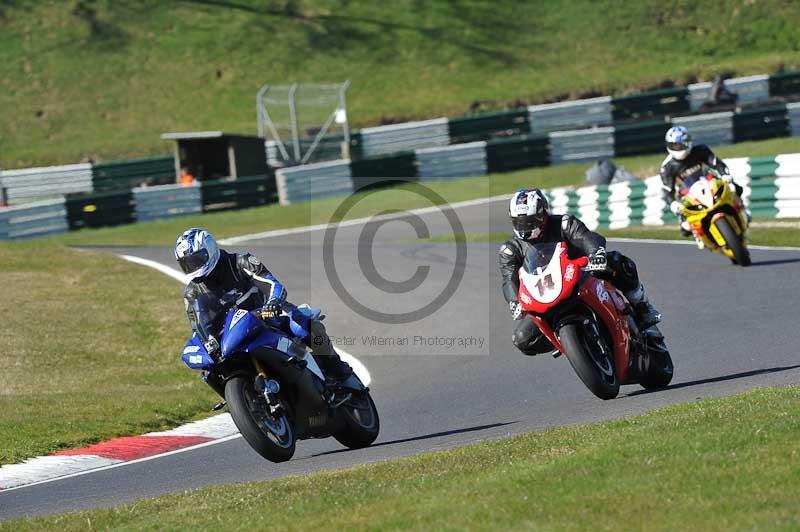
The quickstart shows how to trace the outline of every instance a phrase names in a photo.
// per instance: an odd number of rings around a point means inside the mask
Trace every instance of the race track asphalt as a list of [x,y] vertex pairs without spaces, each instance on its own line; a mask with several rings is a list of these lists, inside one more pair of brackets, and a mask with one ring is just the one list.
[[[646,243],[610,243],[612,247],[634,258],[651,297],[665,316],[662,326],[676,366],[673,384],[666,390],[644,394],[639,386],[624,386],[618,399],[602,402],[585,389],[564,358],[526,357],[516,351],[510,339],[513,325],[500,292],[496,244],[468,244],[458,265],[455,243],[420,243],[404,217],[384,224],[375,231],[373,244],[363,240],[364,224],[339,229],[327,263],[321,254],[324,231],[257,240],[230,248],[256,253],[287,286],[292,302],[309,301],[325,308],[327,328],[342,348],[364,361],[372,376],[371,389],[381,415],[382,432],[374,447],[349,452],[332,439],[299,442],[294,460],[278,465],[263,461],[241,438],[140,463],[0,493],[0,519],[102,507],[195,488],[275,478],[341,468],[560,425],[592,422],[638,413],[674,403],[731,394],[758,386],[800,383],[799,329],[796,304],[800,251],[752,250],[753,266],[747,269],[731,266],[722,256],[697,250],[693,246]],[[330,286],[331,261],[348,293],[361,304],[382,312],[415,313],[444,290],[457,266],[463,266],[463,278],[452,296],[430,315],[402,324],[386,323],[354,312]],[[466,232],[506,231],[505,205],[494,203],[454,210]],[[170,243],[161,248],[103,249],[152,259],[173,266]],[[439,212],[419,216],[432,235],[450,232],[449,224]],[[368,270],[370,259],[384,281],[369,283],[359,264],[359,252]],[[410,278],[421,265],[422,285],[406,293],[400,283]],[[175,339],[176,359],[184,339]],[[181,297],[181,287],[176,283],[174,297]],[[187,368],[187,381],[197,377]]]

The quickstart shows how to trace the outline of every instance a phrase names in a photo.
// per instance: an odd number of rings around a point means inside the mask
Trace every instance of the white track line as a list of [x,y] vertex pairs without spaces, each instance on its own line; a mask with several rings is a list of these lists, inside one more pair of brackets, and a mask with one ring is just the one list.
[[445,208],[454,209],[476,206],[508,199],[508,195],[503,195],[458,202],[454,203],[414,209],[401,212],[360,218],[334,223],[329,223],[298,227],[274,230],[232,237],[218,241],[223,245],[231,245],[253,240],[278,237],[321,230],[334,226],[339,228],[365,224],[369,222],[398,218],[412,214],[425,214],[440,211]]
[[[610,237],[606,239],[611,242],[632,243],[659,244],[674,245],[686,245],[696,247],[696,243],[692,241],[673,240],[661,239],[637,238],[624,238]],[[782,246],[748,245],[747,246],[748,249],[775,251],[800,251],[800,247]]]

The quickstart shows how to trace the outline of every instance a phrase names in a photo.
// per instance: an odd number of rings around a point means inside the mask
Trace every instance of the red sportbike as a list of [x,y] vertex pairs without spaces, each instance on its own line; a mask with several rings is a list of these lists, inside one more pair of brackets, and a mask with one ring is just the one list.
[[606,278],[611,274],[606,271],[587,271],[588,261],[586,257],[569,259],[565,242],[531,245],[519,274],[520,281],[519,300],[526,314],[522,319],[532,319],[557,350],[566,357],[584,384],[600,399],[611,399],[617,396],[621,384],[639,384],[647,389],[665,387],[672,380],[673,364],[662,335],[656,325],[640,332],[633,319],[631,306],[624,296]]

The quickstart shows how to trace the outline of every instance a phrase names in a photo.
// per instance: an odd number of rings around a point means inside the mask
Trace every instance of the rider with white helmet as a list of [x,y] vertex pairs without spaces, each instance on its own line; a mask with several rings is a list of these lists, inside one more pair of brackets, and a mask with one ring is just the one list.
[[683,126],[670,127],[665,136],[666,148],[669,155],[662,163],[660,173],[664,195],[664,200],[674,214],[680,217],[682,235],[687,236],[691,235],[688,225],[682,217],[682,205],[679,198],[679,192],[686,181],[692,182],[705,174],[707,168],[712,168],[724,179],[733,185],[737,195],[741,197],[743,189],[733,181],[728,168],[722,160],[717,157],[707,145],[703,144],[694,145],[689,131]]
[[[639,278],[635,263],[629,258],[616,251],[605,252],[606,241],[603,236],[588,229],[584,223],[572,215],[551,215],[548,200],[541,190],[523,188],[512,195],[509,204],[509,216],[513,230],[513,237],[502,245],[499,252],[499,264],[503,283],[502,290],[514,320],[521,320],[522,310],[518,301],[519,283],[519,271],[531,246],[545,242],[567,242],[570,256],[588,256],[592,265],[607,268],[611,273],[611,282],[624,293],[634,309],[634,319],[642,330],[660,321],[661,315],[649,302]],[[553,346],[538,329],[532,319],[525,319],[518,322],[512,338],[515,346],[528,355],[551,351]]]
[[[179,235],[174,248],[174,255],[183,272],[191,279],[184,291],[185,306],[191,327],[203,342],[206,349],[212,357],[217,355],[219,348],[218,336],[228,310],[234,305],[239,309],[252,310],[260,309],[277,317],[285,307],[292,307],[286,302],[287,290],[258,258],[248,253],[236,254],[220,249],[211,233],[199,228],[192,228]],[[336,353],[321,321],[313,320],[308,324],[309,336],[303,339],[312,351],[315,358],[326,375],[341,381],[345,380],[351,373],[351,369]],[[212,382],[207,378],[207,383],[224,398],[224,390],[221,382]]]

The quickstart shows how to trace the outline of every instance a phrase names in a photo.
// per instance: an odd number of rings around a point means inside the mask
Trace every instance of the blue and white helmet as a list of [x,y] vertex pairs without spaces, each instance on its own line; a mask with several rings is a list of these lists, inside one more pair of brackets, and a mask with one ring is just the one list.
[[174,249],[175,257],[183,272],[191,279],[201,278],[209,274],[216,267],[220,254],[218,246],[213,236],[202,228],[190,228],[178,237]]
[[549,219],[549,205],[546,197],[540,189],[521,189],[513,194],[509,203],[509,215],[513,228],[514,233],[518,239],[533,240],[541,237]]
[[666,147],[669,154],[676,160],[682,160],[687,157],[692,148],[692,137],[688,130],[682,126],[676,126],[669,129],[665,135]]

